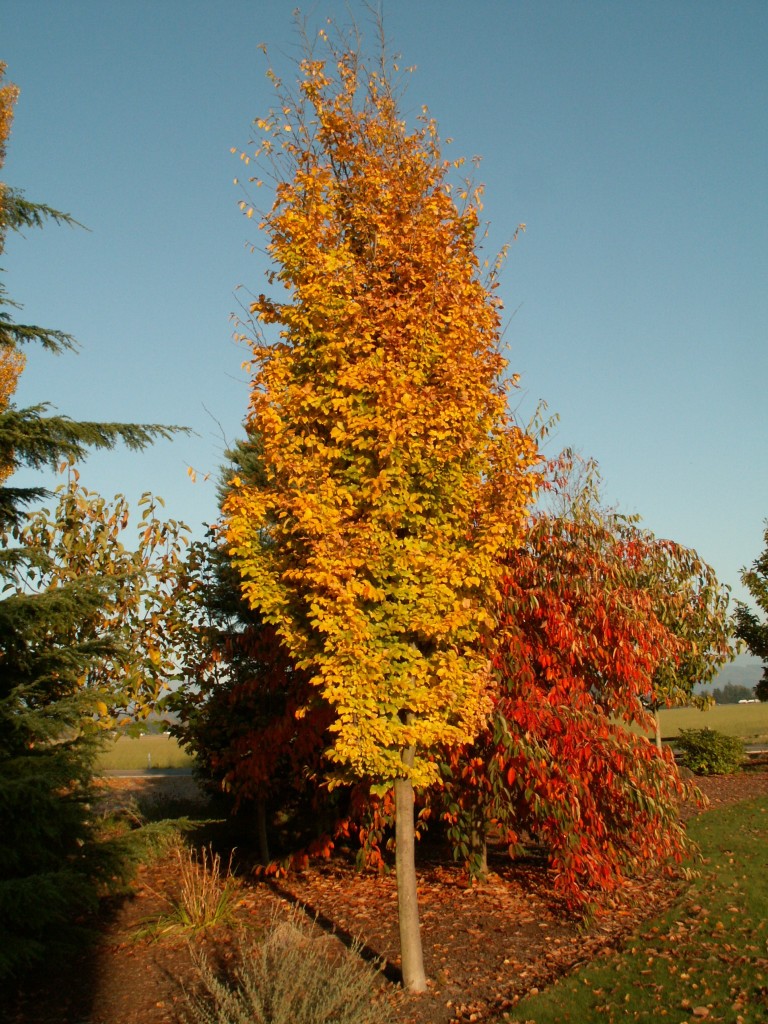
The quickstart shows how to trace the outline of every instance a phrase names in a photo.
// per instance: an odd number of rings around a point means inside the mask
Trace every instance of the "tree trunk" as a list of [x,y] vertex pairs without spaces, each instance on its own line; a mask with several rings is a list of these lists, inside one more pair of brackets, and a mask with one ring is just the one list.
[[475,863],[477,874],[476,876],[478,881],[483,882],[487,881],[488,871],[487,848],[487,843],[485,834],[479,826],[472,829],[471,840],[471,848]]
[[655,736],[655,740],[657,749],[661,754],[662,750],[661,724],[659,718],[657,709],[654,708]]
[[[396,839],[396,868],[401,956],[402,982],[407,991],[417,992],[426,991],[426,986],[418,911],[415,859],[414,793],[411,778],[400,778],[395,781]],[[411,745],[402,752],[402,761],[407,768],[414,766],[415,748]]]
[[260,859],[263,865],[267,865],[270,859],[269,852],[267,824],[266,800],[260,797],[256,802],[256,821],[257,835]]

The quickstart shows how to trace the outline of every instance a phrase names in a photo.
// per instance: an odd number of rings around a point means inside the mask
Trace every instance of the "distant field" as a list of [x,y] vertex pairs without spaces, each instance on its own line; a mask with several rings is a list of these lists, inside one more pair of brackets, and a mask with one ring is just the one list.
[[662,735],[666,739],[676,736],[681,728],[692,728],[697,729],[708,728],[738,737],[748,742],[768,742],[768,703],[738,705],[717,705],[704,711],[692,708],[667,709],[659,712]]
[[[742,705],[719,705],[704,711],[688,708],[662,710],[659,714],[663,738],[675,737],[681,728],[709,728],[741,738],[747,742],[768,742],[768,703]],[[102,769],[190,768],[192,764],[192,757],[180,748],[175,739],[164,735],[147,735],[140,737],[121,737],[101,755],[98,766]]]
[[101,770],[116,769],[129,770],[175,768],[189,768],[192,764],[192,758],[181,749],[174,738],[163,735],[146,735],[139,737],[120,737],[105,750],[99,759],[98,765]]

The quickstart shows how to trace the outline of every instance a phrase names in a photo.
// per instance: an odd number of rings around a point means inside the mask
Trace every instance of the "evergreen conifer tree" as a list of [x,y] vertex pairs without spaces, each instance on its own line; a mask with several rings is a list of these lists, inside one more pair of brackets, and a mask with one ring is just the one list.
[[[158,565],[170,570],[157,586],[167,600],[182,526],[173,522],[164,534],[150,502],[141,521],[147,542],[140,552],[127,552],[118,539],[127,519],[127,505],[120,499],[114,507],[80,488],[73,473],[52,514],[44,510],[30,517],[30,509],[49,493],[40,487],[13,487],[14,470],[71,464],[94,448],[109,449],[120,442],[137,450],[176,431],[164,426],[79,422],[54,413],[44,404],[18,409],[11,400],[25,360],[20,347],[34,341],[57,353],[75,347],[65,333],[16,322],[18,307],[0,284],[0,639],[0,984],[6,985],[30,965],[70,947],[89,908],[95,904],[99,880],[113,874],[116,865],[95,834],[90,806],[94,761],[113,683],[127,678],[137,653],[135,633],[143,604],[153,591]],[[42,225],[75,223],[69,215],[26,199],[19,190],[0,183],[0,256],[9,232]],[[4,82],[5,65],[0,63],[0,168],[3,163],[18,89]],[[160,632],[141,638],[147,662],[163,667]],[[112,693],[112,705],[126,703],[127,693]]]

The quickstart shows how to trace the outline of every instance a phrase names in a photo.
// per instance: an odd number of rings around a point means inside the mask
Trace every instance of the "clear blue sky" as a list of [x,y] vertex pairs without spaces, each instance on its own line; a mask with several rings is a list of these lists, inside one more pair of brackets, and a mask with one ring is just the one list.
[[[511,252],[502,283],[511,369],[521,374],[520,416],[527,421],[540,398],[561,418],[549,451],[569,444],[601,463],[607,500],[642,516],[648,529],[696,548],[740,597],[739,569],[759,555],[768,507],[768,345],[768,3],[712,0],[530,0],[384,0],[385,25],[392,49],[417,66],[404,100],[406,116],[427,103],[454,155],[481,155],[491,255],[525,221],[528,230]],[[298,52],[290,0],[121,0],[0,0],[0,58],[21,90],[4,178],[29,196],[72,213],[89,232],[52,227],[10,241],[4,258],[10,295],[25,304],[26,320],[69,331],[81,342],[81,354],[54,358],[32,349],[18,398],[25,405],[45,399],[75,418],[185,424],[198,433],[142,455],[104,455],[88,460],[82,480],[102,493],[154,491],[166,497],[168,512],[196,528],[216,517],[215,486],[188,480],[186,466],[216,474],[226,442],[237,438],[249,395],[240,365],[248,353],[232,341],[229,314],[238,308],[237,288],[264,290],[265,261],[246,247],[259,242],[255,222],[242,218],[233,181],[242,168],[229,148],[248,145],[251,122],[273,103],[258,43],[267,43],[275,70],[288,79]],[[365,32],[371,22],[362,2],[307,4],[311,24],[354,14]]]

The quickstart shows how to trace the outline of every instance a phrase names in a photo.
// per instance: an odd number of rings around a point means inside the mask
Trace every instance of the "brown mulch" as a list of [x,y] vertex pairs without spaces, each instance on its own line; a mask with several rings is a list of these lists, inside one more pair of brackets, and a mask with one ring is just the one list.
[[[627,887],[608,918],[599,919],[585,930],[563,916],[552,897],[546,868],[535,859],[513,863],[500,859],[488,885],[468,888],[460,868],[425,851],[419,869],[419,896],[426,969],[430,982],[428,992],[420,996],[406,995],[392,979],[382,981],[382,996],[392,1004],[393,1019],[402,1024],[440,1024],[499,1021],[521,997],[622,944],[648,914],[659,912],[677,893],[663,878],[644,878]],[[187,939],[174,934],[148,935],[147,924],[168,910],[164,896],[174,891],[178,869],[172,857],[140,869],[132,896],[106,905],[97,946],[62,975],[44,975],[33,990],[23,994],[5,1018],[11,1024],[177,1024],[183,1017],[184,991],[193,989],[196,979]],[[383,960],[387,978],[394,979],[399,965],[395,878],[359,875],[350,864],[337,859],[275,883],[249,875],[241,879],[235,925],[259,933],[267,927],[275,906],[302,905],[319,928],[333,929],[342,941],[354,936],[365,938],[365,951]],[[713,807],[768,794],[768,767],[760,766],[735,775],[698,780]],[[219,960],[231,960],[235,927],[219,927],[196,941]]]

